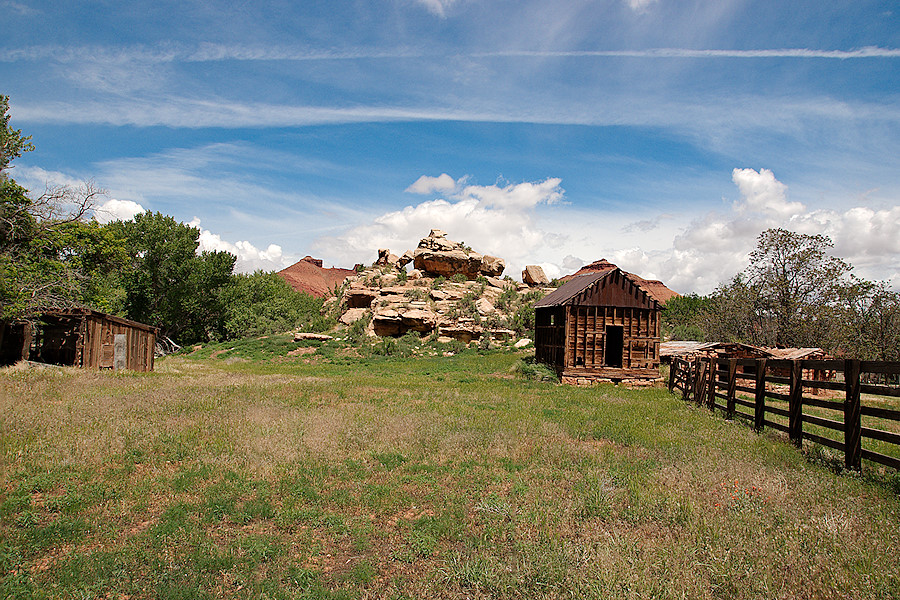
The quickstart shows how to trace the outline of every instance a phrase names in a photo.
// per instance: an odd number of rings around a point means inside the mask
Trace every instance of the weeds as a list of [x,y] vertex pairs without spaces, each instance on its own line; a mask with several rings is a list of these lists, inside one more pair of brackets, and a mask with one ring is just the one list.
[[[583,388],[556,385],[554,375],[512,353],[463,351],[451,357],[427,357],[423,340],[411,336],[393,340],[395,354],[359,357],[349,364],[326,358],[314,363],[246,359],[235,362],[194,355],[165,358],[153,374],[39,373],[3,372],[0,384],[0,598],[361,598],[365,597],[642,598],[898,597],[900,590],[897,574],[900,503],[890,482],[834,473],[823,460],[811,462],[779,439],[726,424],[659,389],[628,390],[606,385]],[[421,356],[407,360],[398,353],[405,344]]]

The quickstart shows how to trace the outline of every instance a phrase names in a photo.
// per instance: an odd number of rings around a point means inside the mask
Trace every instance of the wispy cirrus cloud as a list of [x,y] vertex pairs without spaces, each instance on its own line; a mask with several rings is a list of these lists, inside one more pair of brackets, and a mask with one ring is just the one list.
[[447,15],[447,10],[455,4],[458,0],[416,0],[417,3],[425,7],[428,11],[437,16],[445,19]]
[[199,99],[173,96],[161,97],[110,98],[103,100],[30,102],[15,105],[16,120],[31,122],[183,127],[191,129],[205,127],[278,127],[373,122],[452,121],[578,125],[667,126],[687,131],[713,129],[732,132],[762,127],[771,131],[796,130],[805,119],[832,119],[838,121],[864,121],[876,123],[900,124],[900,107],[894,104],[840,101],[826,98],[791,98],[785,99],[731,95],[727,99],[709,95],[702,102],[665,98],[636,105],[632,96],[623,95],[606,97],[600,111],[596,104],[576,99],[558,100],[539,105],[502,103],[490,98],[473,98],[452,106],[439,99],[416,106],[372,105],[341,107],[280,104],[233,101],[221,98]]
[[745,50],[721,49],[659,48],[632,50],[567,50],[562,51],[542,50],[538,51],[522,50],[514,50],[493,52],[473,53],[472,56],[491,57],[579,58],[590,57],[662,59],[669,58],[724,59],[732,58],[739,59],[772,58],[821,59],[837,59],[842,60],[883,58],[887,59],[900,58],[900,49],[876,47],[865,47],[849,50],[824,50],[804,48],[763,49]]
[[105,64],[148,63],[192,63],[234,61],[280,61],[291,62],[316,61],[390,60],[397,59],[455,57],[484,58],[628,58],[656,59],[679,58],[712,59],[835,59],[839,60],[900,58],[900,48],[870,46],[848,49],[780,48],[765,49],[664,48],[597,50],[529,50],[525,49],[450,53],[416,47],[379,49],[373,48],[320,49],[298,46],[234,45],[206,43],[196,45],[172,42],[149,46],[127,46],[123,47],[38,45],[21,48],[0,49],[0,62],[52,61],[62,63],[92,62]]

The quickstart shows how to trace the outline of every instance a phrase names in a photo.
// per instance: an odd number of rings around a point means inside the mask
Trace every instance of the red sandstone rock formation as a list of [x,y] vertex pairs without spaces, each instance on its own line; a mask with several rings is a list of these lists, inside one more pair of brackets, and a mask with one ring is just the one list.
[[298,262],[278,272],[294,290],[307,293],[319,297],[327,297],[335,287],[340,285],[347,276],[355,275],[355,271],[341,268],[322,268],[322,259],[316,259],[308,256]]

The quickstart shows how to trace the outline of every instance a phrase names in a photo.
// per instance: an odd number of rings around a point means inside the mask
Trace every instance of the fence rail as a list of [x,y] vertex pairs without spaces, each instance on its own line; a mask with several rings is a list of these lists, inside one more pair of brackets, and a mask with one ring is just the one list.
[[704,358],[689,360],[673,358],[669,374],[669,392],[680,391],[683,399],[724,413],[726,418],[746,420],[759,432],[766,427],[787,433],[792,443],[799,447],[806,440],[843,452],[847,469],[861,470],[862,459],[900,470],[900,424],[900,402],[894,399],[900,397],[900,362],[886,362],[847,360],[794,360]]

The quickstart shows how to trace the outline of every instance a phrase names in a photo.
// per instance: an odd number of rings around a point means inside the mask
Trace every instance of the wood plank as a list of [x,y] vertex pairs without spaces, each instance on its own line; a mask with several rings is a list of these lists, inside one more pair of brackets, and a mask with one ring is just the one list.
[[871,461],[875,462],[900,470],[900,459],[865,449],[861,449],[861,457]]
[[875,417],[895,421],[900,421],[900,410],[891,409],[866,406],[861,406],[861,415]]
[[768,420],[764,420],[764,426],[772,428],[786,433],[790,432],[788,426],[772,421]]
[[900,445],[900,434],[866,427],[861,427],[861,437],[883,441],[897,445]]
[[846,360],[844,369],[846,388],[844,419],[846,424],[845,437],[845,465],[847,469],[861,470],[861,408],[860,385],[861,363],[857,360]]
[[812,441],[819,444],[833,448],[842,452],[844,448],[843,442],[835,440],[822,436],[804,431],[804,439]]
[[864,393],[876,395],[895,397],[900,397],[900,388],[881,385],[865,384],[860,384],[860,391]]
[[841,422],[805,414],[802,416],[803,422],[809,423],[833,430],[838,431],[845,431],[845,424]]
[[866,373],[895,374],[900,374],[900,362],[894,361],[861,361],[860,366],[861,372]]

